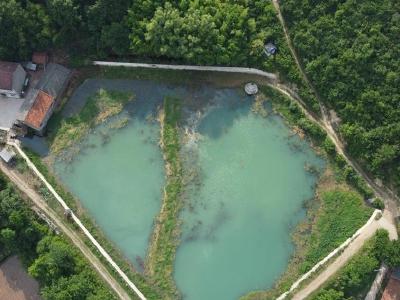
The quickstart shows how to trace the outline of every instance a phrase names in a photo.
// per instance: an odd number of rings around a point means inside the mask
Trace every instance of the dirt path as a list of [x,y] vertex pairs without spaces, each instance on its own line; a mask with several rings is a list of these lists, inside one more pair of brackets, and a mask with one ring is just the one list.
[[365,172],[357,162],[346,153],[343,143],[337,134],[333,126],[329,117],[328,111],[316,90],[308,78],[293,46],[285,21],[281,12],[278,0],[272,0],[273,4],[280,22],[283,29],[286,40],[293,57],[302,77],[313,92],[317,99],[319,104],[322,118],[316,121],[327,133],[334,143],[339,154],[343,155],[349,165],[353,167],[365,180],[374,191],[376,195],[383,199],[387,207],[391,212],[394,217],[398,216],[399,212],[397,207],[397,203],[399,200],[398,196],[386,186],[378,186],[370,175]]
[[[281,12],[278,0],[272,0],[273,4],[280,22],[283,29],[286,40],[293,57],[302,77],[315,95],[319,104],[322,118],[316,119],[312,117],[311,119],[318,123],[324,129],[335,145],[337,152],[343,156],[349,165],[353,167],[365,180],[372,189],[376,195],[383,199],[387,208],[383,217],[377,222],[371,223],[367,230],[363,231],[363,233],[354,240],[348,248],[315,279],[306,287],[295,295],[292,299],[304,299],[314,291],[320,287],[324,282],[336,272],[361,248],[365,241],[373,235],[378,228],[388,229],[391,239],[397,238],[397,235],[394,218],[399,215],[397,204],[399,200],[395,193],[385,186],[378,186],[371,176],[366,173],[356,161],[346,153],[343,143],[337,134],[328,115],[328,111],[316,90],[306,75],[291,41],[286,24]],[[302,105],[303,111],[308,109]]]
[[369,224],[361,233],[358,237],[356,237],[350,245],[321,273],[304,288],[298,292],[294,294],[292,300],[299,300],[306,299],[309,295],[315,291],[320,287],[332,276],[341,268],[361,249],[365,242],[367,240],[372,237],[377,230],[381,228],[386,229],[389,233],[390,240],[397,239],[397,234],[396,227],[392,224],[390,211],[385,211],[382,218]]
[[46,203],[39,194],[28,185],[24,181],[15,171],[7,167],[0,161],[0,170],[25,194],[30,198],[33,203],[45,213],[72,242],[78,248],[104,280],[114,291],[118,295],[120,299],[127,300],[132,299],[120,285],[111,275],[102,263],[91,251],[82,240],[80,236],[62,222],[58,216]]

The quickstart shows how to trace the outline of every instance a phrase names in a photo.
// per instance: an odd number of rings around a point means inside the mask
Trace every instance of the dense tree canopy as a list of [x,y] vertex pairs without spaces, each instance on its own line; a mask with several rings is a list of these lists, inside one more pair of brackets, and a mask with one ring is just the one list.
[[[90,58],[121,57],[126,60],[135,57],[149,57],[153,59],[172,60],[186,63],[249,66],[279,73],[282,79],[294,84],[299,94],[315,113],[319,111],[316,99],[300,76],[284,38],[282,29],[270,0],[217,0],[185,1],[145,0],[141,1],[125,0],[0,0],[0,60],[15,60],[28,59],[34,50],[53,49],[62,49],[75,58]],[[336,111],[342,120],[339,130],[346,143],[349,152],[366,166],[373,174],[400,187],[400,2],[392,0],[365,1],[359,0],[300,1],[292,0],[281,0],[281,6],[295,47],[300,56],[306,72],[322,99],[328,106]],[[266,41],[273,41],[278,47],[278,55],[268,58],[262,53]]]

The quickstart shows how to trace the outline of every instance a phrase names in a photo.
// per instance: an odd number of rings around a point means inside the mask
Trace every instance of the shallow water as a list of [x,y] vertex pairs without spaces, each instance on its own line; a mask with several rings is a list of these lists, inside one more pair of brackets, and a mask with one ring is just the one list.
[[290,137],[290,131],[281,118],[272,115],[265,119],[251,112],[248,98],[232,91],[226,90],[215,95],[214,103],[216,103],[199,123],[198,130],[201,136],[198,143],[198,164],[200,168],[200,179],[187,196],[189,200],[182,214],[183,224],[182,243],[177,252],[175,275],[177,284],[185,299],[195,300],[208,299],[229,300],[236,299],[252,290],[269,288],[284,271],[293,250],[290,235],[292,228],[304,215],[302,203],[313,196],[313,187],[317,178],[304,170],[305,163],[322,169],[323,162],[313,152],[307,144],[296,136]]
[[157,123],[149,122],[139,118],[133,118],[125,128],[114,130],[108,128],[109,124],[100,126],[86,138],[79,153],[71,162],[59,161],[55,164],[55,170],[62,181],[80,200],[85,209],[89,212],[108,237],[117,245],[139,270],[145,258],[154,218],[159,212],[164,182],[164,163],[158,146],[159,136],[159,127]]
[[251,112],[250,107],[253,99],[234,89],[218,89],[208,86],[195,86],[187,87],[168,85],[147,81],[111,80],[87,80],[77,91],[66,107],[65,116],[73,115],[83,106],[86,99],[101,87],[134,92],[137,97],[132,105],[128,105],[118,118],[130,117],[128,125],[121,129],[112,129],[113,120],[102,125],[88,135],[81,145],[78,153],[69,152],[70,161],[56,161],[54,168],[57,175],[67,188],[76,196],[106,234],[139,269],[145,257],[154,220],[160,209],[164,182],[164,164],[158,143],[160,127],[156,121],[149,121],[149,116],[153,117],[164,97],[168,95],[177,96],[185,100],[183,126],[190,127],[191,138],[186,137],[182,152],[186,172],[198,175],[187,188],[184,208],[181,214],[182,222],[182,236],[176,259],[174,276],[178,287],[186,300],[236,299],[252,290],[269,288],[286,269],[293,247],[290,236],[293,228],[306,214],[301,204],[313,196],[317,177],[305,171],[305,165],[311,165],[321,170],[324,164],[305,142],[292,134],[281,118],[271,113],[266,119]]

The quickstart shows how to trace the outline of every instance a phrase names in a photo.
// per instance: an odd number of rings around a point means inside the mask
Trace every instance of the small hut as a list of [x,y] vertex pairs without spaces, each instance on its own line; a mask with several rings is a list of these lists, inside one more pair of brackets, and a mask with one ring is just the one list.
[[8,164],[10,164],[16,155],[12,150],[8,150],[7,148],[3,148],[0,152],[0,156],[3,161]]
[[277,49],[276,45],[271,42],[269,42],[265,44],[264,48],[264,52],[268,57],[271,56],[275,55],[277,53]]
[[246,94],[250,96],[253,95],[257,94],[258,92],[258,86],[254,83],[251,82],[246,84],[244,89],[245,89]]

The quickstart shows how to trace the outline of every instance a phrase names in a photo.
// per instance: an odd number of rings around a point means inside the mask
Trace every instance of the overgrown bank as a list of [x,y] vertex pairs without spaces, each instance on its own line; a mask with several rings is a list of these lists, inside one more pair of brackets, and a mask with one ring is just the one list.
[[379,230],[363,247],[335,276],[325,283],[323,287],[308,298],[310,300],[323,300],[328,299],[332,300],[353,299],[364,299],[376,275],[376,271],[382,262],[386,264],[390,267],[396,267],[400,262],[400,245],[399,241],[391,241],[389,240],[387,231]]
[[[162,208],[162,212],[157,223],[152,246],[150,247],[147,271],[150,276],[146,276],[149,281],[156,286],[157,292],[163,293],[167,297],[173,298],[178,294],[172,277],[174,258],[179,235],[176,229],[178,227],[179,195],[182,188],[181,178],[182,174],[181,166],[179,162],[179,134],[177,125],[179,120],[180,103],[178,99],[166,98],[164,105],[164,113],[161,119],[163,125],[162,134],[163,149],[167,166],[167,173],[171,176],[165,188],[165,200],[166,206]],[[345,166],[339,166],[340,157],[335,154],[330,147],[329,140],[320,128],[305,117],[297,105],[273,90],[263,91],[274,102],[274,106],[291,124],[296,126],[308,136],[312,138],[314,144],[327,153],[332,160],[334,172],[333,179],[336,175],[339,182],[349,182],[354,184],[363,194],[368,195],[369,192],[362,180],[354,175],[354,171]],[[303,267],[290,274],[294,274],[292,281],[297,278],[296,274],[306,271],[313,264],[325,255],[330,250],[349,236],[342,236],[338,234],[332,236],[325,248],[320,245],[313,250],[314,254],[309,254],[309,260],[304,259],[306,251],[301,256],[303,260],[297,265]],[[363,203],[359,196],[348,196],[349,189],[339,189],[343,186],[338,185],[336,191],[347,201],[354,214],[360,214],[361,219]],[[345,227],[343,232],[348,233],[356,231],[362,222],[358,219],[347,221],[348,216],[344,214],[344,219],[337,219],[342,221]],[[306,225],[305,236],[309,233],[313,224],[317,223],[318,217],[314,216],[309,219],[310,223]],[[332,202],[326,215],[333,215],[338,214],[336,202]],[[121,78],[121,71],[130,73],[132,77],[136,75],[130,70],[122,69],[113,74],[116,78]],[[315,240],[326,242],[325,235],[316,235]],[[281,281],[280,286],[282,290],[289,285],[290,281]],[[324,229],[322,225],[312,228],[317,232]],[[152,292],[147,293],[139,286],[147,297],[151,298]],[[135,274],[133,278],[146,281],[139,275]],[[330,224],[334,219],[325,221],[325,224]],[[99,229],[94,228],[95,232],[99,233]],[[319,212],[323,212],[322,208]]]
[[329,109],[334,109],[338,116],[338,132],[346,143],[346,150],[354,158],[361,163],[366,170],[396,190],[400,190],[400,145],[398,136],[400,131],[400,87],[398,73],[400,66],[400,44],[399,35],[400,29],[399,2],[391,0],[365,1],[301,1],[288,0],[281,3],[282,11],[289,29],[290,35],[306,74]]
[[102,89],[100,89],[97,94],[89,98],[85,105],[78,115],[63,120],[60,116],[51,120],[52,124],[50,124],[53,134],[50,134],[51,150],[54,155],[58,155],[61,151],[73,146],[80,142],[88,132],[92,128],[100,124],[109,118],[118,114],[122,111],[124,105],[134,99],[134,95],[131,93],[115,91],[109,91]]
[[342,157],[336,154],[334,147],[324,131],[319,126],[308,119],[302,112],[296,103],[269,87],[262,87],[263,94],[272,104],[274,111],[282,115],[294,132],[309,139],[316,151],[328,159],[328,165],[325,171],[321,176],[317,186],[315,198],[305,203],[307,214],[306,220],[299,224],[294,232],[293,237],[296,248],[286,271],[271,290],[254,292],[247,295],[242,299],[274,299],[289,288],[291,284],[349,237],[368,220],[372,212],[371,208],[367,207],[364,200],[372,195],[372,191],[368,188],[362,178],[358,176],[352,168],[347,165]]
[[146,267],[146,271],[160,288],[167,293],[166,296],[169,299],[174,299],[179,295],[173,279],[173,268],[179,237],[179,220],[178,215],[182,205],[180,197],[183,188],[182,177],[182,168],[180,158],[180,146],[178,125],[181,115],[181,100],[177,98],[166,97],[164,101],[164,106],[159,116],[161,127],[161,139],[160,144],[163,151],[166,167],[166,185],[164,189],[164,195],[161,210],[156,222],[152,238],[150,244]]
[[[79,200],[74,197],[68,190],[63,187],[49,170],[47,165],[42,161],[40,157],[26,148],[24,151],[42,174],[79,218],[92,235],[102,246],[127,276],[140,290],[148,299],[160,299],[160,291],[154,287],[150,279],[145,277],[134,269],[132,265],[117,246],[112,243],[104,234],[101,228],[97,225],[93,219],[80,205]],[[43,198],[52,209],[62,218],[64,217],[64,210],[52,194],[28,167],[23,159],[18,159],[16,168],[25,179]],[[99,259],[120,284],[133,299],[137,299],[136,295],[125,283],[115,269],[111,267],[106,259],[99,253],[97,249],[78,228],[75,223],[66,222],[65,225],[69,226],[79,234],[85,243]]]
[[31,275],[40,282],[41,296],[45,299],[96,299],[100,300],[117,299],[109,290],[77,249],[62,235],[55,235],[51,229],[46,225],[30,210],[29,206],[23,198],[15,189],[13,185],[4,178],[0,172],[0,261],[13,254],[17,254]]

